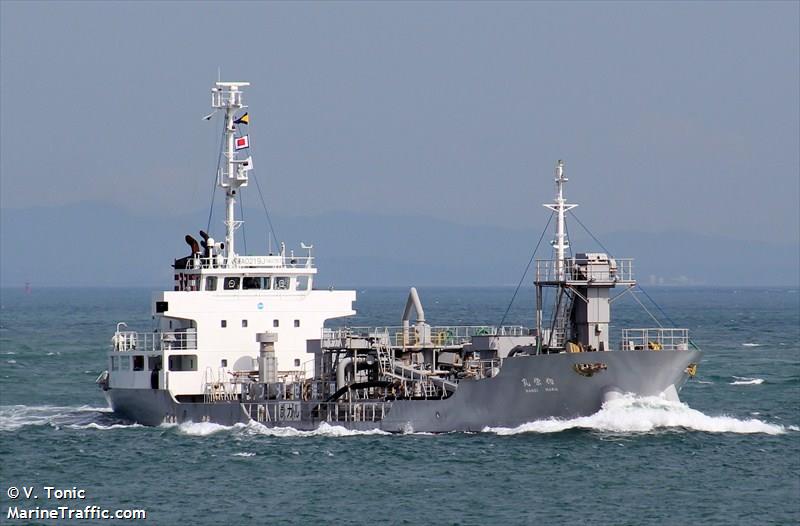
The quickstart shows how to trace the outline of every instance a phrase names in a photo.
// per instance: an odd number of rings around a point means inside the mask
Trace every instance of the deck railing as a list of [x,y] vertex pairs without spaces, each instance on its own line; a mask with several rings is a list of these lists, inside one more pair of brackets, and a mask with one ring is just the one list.
[[559,274],[557,260],[536,260],[536,281],[550,282],[563,280],[568,281],[599,282],[634,282],[632,266],[634,260],[630,258],[621,259],[615,258],[610,260],[607,264],[588,262],[582,260],[568,259],[564,260],[563,278]]
[[117,331],[112,338],[113,349],[118,352],[137,351],[188,350],[193,350],[197,349],[197,334],[195,330],[189,331],[157,332],[146,333],[144,332],[126,331]]
[[426,326],[424,331],[418,331],[416,326],[412,324],[407,330],[400,326],[368,327],[346,327],[334,329],[324,328],[322,334],[322,342],[324,347],[327,341],[331,346],[349,338],[370,338],[385,344],[399,347],[408,346],[416,346],[422,344],[426,335],[420,332],[427,332],[429,336],[429,343],[440,347],[461,345],[468,342],[475,336],[519,336],[528,335],[529,329],[522,326]]
[[689,346],[689,342],[688,329],[678,328],[634,328],[630,329],[623,329],[622,340],[622,350],[688,350]]
[[496,376],[499,372],[502,365],[502,359],[476,359],[474,360],[467,360],[464,365],[468,377],[473,377],[477,379],[490,378]]
[[313,268],[314,257],[302,256],[287,256],[275,255],[253,256],[244,256],[238,255],[230,258],[220,255],[212,257],[196,257],[186,260],[186,269],[190,270],[195,269],[209,269],[213,268],[226,269],[298,269]]
[[338,422],[379,422],[383,420],[391,407],[392,402],[376,401],[319,402],[312,403],[296,401],[270,400],[271,401],[247,402],[243,404],[245,410],[254,421],[265,423],[276,423],[297,421]]

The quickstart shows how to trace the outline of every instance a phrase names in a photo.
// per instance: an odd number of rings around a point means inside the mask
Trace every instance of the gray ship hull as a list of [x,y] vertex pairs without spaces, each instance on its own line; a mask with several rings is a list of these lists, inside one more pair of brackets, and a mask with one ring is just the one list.
[[[446,399],[410,400],[395,400],[382,403],[380,415],[376,418],[373,404],[372,419],[340,417],[340,411],[334,421],[319,412],[320,401],[293,401],[297,408],[288,418],[256,419],[268,426],[314,429],[324,422],[352,429],[380,429],[391,432],[426,432],[479,431],[487,427],[515,427],[528,422],[549,418],[571,418],[590,415],[598,411],[607,400],[626,393],[642,396],[667,396],[674,399],[689,376],[687,367],[700,361],[700,352],[696,350],[680,351],[625,351],[549,354],[506,358],[498,374],[490,378],[460,381],[457,391]],[[256,403],[225,402],[205,403],[179,403],[166,391],[158,389],[112,389],[104,391],[112,410],[119,416],[147,425],[159,425],[166,422],[213,422],[224,425],[248,422],[254,418]],[[337,404],[347,410],[348,401]]]

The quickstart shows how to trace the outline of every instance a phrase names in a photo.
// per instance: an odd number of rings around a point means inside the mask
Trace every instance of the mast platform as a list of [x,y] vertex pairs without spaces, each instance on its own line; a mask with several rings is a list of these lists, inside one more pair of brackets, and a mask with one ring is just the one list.
[[634,285],[636,282],[633,276],[633,258],[609,258],[606,254],[598,253],[590,253],[588,254],[579,254],[572,258],[564,259],[563,275],[560,274],[559,261],[555,259],[541,260],[536,260],[535,284],[549,286],[563,285],[574,286],[605,286],[612,287],[616,285]]

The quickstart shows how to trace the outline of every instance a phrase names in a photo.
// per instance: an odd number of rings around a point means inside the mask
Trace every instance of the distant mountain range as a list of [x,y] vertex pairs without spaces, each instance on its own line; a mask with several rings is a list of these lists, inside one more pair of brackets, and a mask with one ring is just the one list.
[[[428,285],[515,285],[519,280],[544,226],[509,228],[482,226],[468,226],[431,218],[414,216],[387,216],[353,212],[333,212],[315,216],[272,218],[278,234],[297,255],[304,254],[299,242],[313,243],[319,269],[318,286]],[[138,214],[96,203],[56,207],[0,210],[0,286],[22,286],[28,281],[34,286],[119,286],[140,285],[159,288],[172,286],[172,260],[190,252],[183,235],[206,228],[206,212],[176,216]],[[601,241],[616,257],[634,257],[634,273],[642,284],[686,285],[797,286],[800,281],[800,246],[797,242],[778,245],[755,241],[743,241],[676,231],[649,233],[632,231],[603,234]],[[248,253],[266,253],[268,229],[263,210],[245,210]],[[573,248],[578,252],[602,250],[574,224],[571,230]],[[549,258],[551,233],[547,233],[536,257],[540,259]],[[211,232],[218,239],[224,238],[222,222],[217,214]],[[243,240],[237,239],[238,252],[245,253]],[[530,273],[525,283],[533,281]]]

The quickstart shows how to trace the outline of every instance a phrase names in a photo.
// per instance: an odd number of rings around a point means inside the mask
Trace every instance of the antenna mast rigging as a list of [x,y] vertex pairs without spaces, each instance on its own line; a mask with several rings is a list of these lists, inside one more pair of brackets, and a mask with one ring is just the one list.
[[224,125],[224,144],[223,155],[226,161],[218,174],[218,186],[226,191],[226,216],[225,223],[226,227],[225,250],[227,265],[231,264],[232,259],[236,256],[235,247],[235,230],[239,228],[243,222],[235,218],[236,195],[239,188],[248,185],[248,172],[252,167],[252,161],[250,157],[243,159],[236,159],[235,132],[235,112],[248,106],[242,105],[242,92],[240,88],[250,86],[249,82],[221,82],[217,81],[212,89],[212,107],[225,110]]

